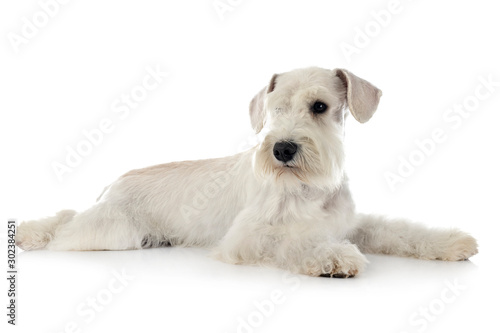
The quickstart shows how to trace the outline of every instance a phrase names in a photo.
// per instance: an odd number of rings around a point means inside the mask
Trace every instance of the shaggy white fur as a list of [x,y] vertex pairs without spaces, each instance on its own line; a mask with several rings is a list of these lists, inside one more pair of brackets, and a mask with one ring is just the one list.
[[195,246],[212,248],[215,257],[225,262],[236,264],[265,264],[308,275],[342,277],[353,276],[362,271],[367,261],[363,253],[382,253],[426,259],[463,260],[477,253],[477,244],[474,238],[458,230],[436,230],[402,220],[391,220],[381,217],[356,214],[344,169],[344,152],[343,148],[344,120],[349,110],[356,120],[363,122],[369,120],[377,108],[381,91],[371,84],[347,71],[305,68],[273,76],[269,84],[250,103],[250,113],[253,129],[265,133],[262,143],[247,151],[230,157],[208,160],[171,163],[130,171],[105,189],[95,205],[80,213],[68,210],[62,211],[53,217],[21,223],[18,230],[17,245],[26,250],[45,249],[54,250],[120,250],[169,245],[178,246]]

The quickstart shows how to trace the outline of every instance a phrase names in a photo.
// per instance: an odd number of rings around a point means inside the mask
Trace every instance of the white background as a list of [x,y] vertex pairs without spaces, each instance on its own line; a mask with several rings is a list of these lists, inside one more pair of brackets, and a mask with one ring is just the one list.
[[[492,332],[500,329],[494,303],[499,297],[498,277],[499,131],[500,85],[454,128],[443,119],[448,109],[472,99],[482,77],[500,82],[498,34],[500,30],[498,11],[491,1],[402,1],[382,28],[372,15],[390,7],[390,1],[306,1],[222,0],[233,6],[220,17],[210,1],[69,1],[16,50],[10,40],[14,34],[22,36],[22,27],[42,10],[38,1],[24,0],[0,4],[0,71],[1,219],[16,218],[21,221],[50,215],[64,208],[82,210],[91,205],[104,187],[127,170],[176,160],[199,159],[234,154],[251,139],[247,107],[251,97],[267,83],[273,73],[306,66],[343,67],[379,86],[384,92],[378,111],[370,122],[362,125],[349,118],[346,131],[348,170],[359,211],[407,217],[437,227],[458,227],[472,233],[479,241],[480,253],[469,262],[447,263],[368,255],[371,262],[363,274],[347,280],[300,277],[268,268],[231,266],[211,260],[206,250],[171,248],[127,252],[55,253],[42,251],[19,254],[18,323],[15,332],[107,332],[149,331],[170,332],[337,332],[464,332],[482,330]],[[71,172],[58,179],[51,165],[55,162],[64,163],[68,146],[74,149],[85,138],[81,131],[94,129],[107,117],[115,126]],[[142,83],[148,66],[170,73],[124,120],[111,110],[113,102]],[[429,139],[437,128],[447,135],[409,176],[391,190],[384,176],[387,172],[397,173],[400,158],[408,159],[418,148],[415,141]],[[372,35],[349,60],[341,50],[342,43],[353,44],[366,27]],[[93,296],[105,303],[92,317],[86,304]],[[6,285],[2,278],[2,327],[6,327]],[[134,279],[119,285],[113,274],[123,270]],[[5,226],[0,232],[5,250]],[[428,318],[418,314],[430,307]],[[461,286],[452,290],[449,283]]]

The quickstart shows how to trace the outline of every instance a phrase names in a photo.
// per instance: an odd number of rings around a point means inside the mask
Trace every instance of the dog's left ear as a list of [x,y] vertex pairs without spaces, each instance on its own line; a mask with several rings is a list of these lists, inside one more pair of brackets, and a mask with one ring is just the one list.
[[279,74],[274,74],[271,79],[269,84],[265,87],[254,97],[250,103],[249,110],[250,112],[251,124],[256,133],[259,133],[262,129],[264,125],[265,113],[264,106],[264,102],[266,95],[274,90],[276,84],[276,80]]
[[355,119],[361,123],[367,122],[372,117],[376,110],[381,96],[382,96],[382,91],[367,81],[358,77],[345,69],[334,69],[334,74],[340,78],[346,87],[346,96],[348,108]]

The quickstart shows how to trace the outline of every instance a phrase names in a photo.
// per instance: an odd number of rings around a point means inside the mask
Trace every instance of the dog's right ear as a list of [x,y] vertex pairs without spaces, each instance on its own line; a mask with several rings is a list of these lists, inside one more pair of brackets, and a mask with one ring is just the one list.
[[250,103],[249,109],[250,113],[251,124],[256,133],[258,133],[263,129],[265,117],[264,102],[267,94],[273,91],[275,87],[278,74],[274,74],[271,79],[269,84],[265,87],[254,97]]

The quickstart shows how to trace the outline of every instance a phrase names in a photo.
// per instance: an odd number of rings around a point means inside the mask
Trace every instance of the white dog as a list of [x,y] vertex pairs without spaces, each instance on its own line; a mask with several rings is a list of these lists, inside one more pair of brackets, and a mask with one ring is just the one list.
[[363,123],[370,119],[378,106],[381,91],[368,82],[343,69],[329,70],[317,68],[305,68],[273,76],[270,82],[250,103],[250,115],[253,128],[265,136],[259,145],[245,152],[225,158],[164,164],[128,172],[105,189],[94,206],[80,213],[66,209],[53,217],[22,223],[18,228],[17,245],[26,250],[42,249],[57,250],[122,250],[169,245],[178,246],[194,246],[212,248],[215,257],[225,262],[235,264],[264,264],[314,276],[351,277],[361,272],[367,261],[363,253],[381,253],[425,259],[464,260],[477,253],[477,240],[459,230],[436,230],[402,220],[388,220],[382,217],[356,214],[344,169],[344,121],[348,109],[355,119]]

